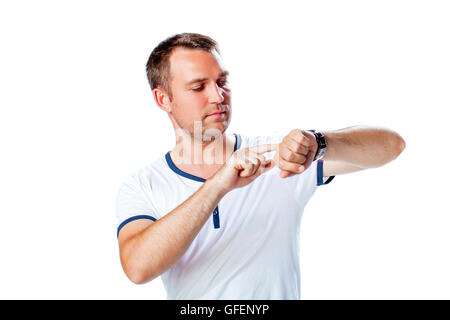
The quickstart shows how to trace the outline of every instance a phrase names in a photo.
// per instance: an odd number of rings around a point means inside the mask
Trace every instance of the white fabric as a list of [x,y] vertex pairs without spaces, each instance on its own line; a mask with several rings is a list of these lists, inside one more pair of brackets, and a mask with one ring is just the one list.
[[[265,173],[247,186],[233,190],[225,195],[218,204],[220,228],[214,228],[212,214],[181,259],[161,276],[169,299],[300,299],[299,235],[301,218],[305,207],[317,187],[317,161],[314,161],[308,169],[302,173],[285,179],[279,178],[280,170],[277,166]],[[204,183],[183,176],[171,169],[164,155],[148,166],[138,171],[121,186],[117,200],[117,215],[119,228],[137,216],[159,219],[179,205],[195,192]],[[241,137],[241,148],[261,144],[281,142],[283,134],[275,134],[270,136],[256,137]],[[268,158],[273,158],[274,152],[263,154]]]

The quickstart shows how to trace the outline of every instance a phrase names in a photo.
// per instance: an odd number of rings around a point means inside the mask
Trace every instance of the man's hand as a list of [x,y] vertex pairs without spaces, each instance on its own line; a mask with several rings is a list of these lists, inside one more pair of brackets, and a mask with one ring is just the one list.
[[292,175],[304,172],[311,164],[318,148],[317,142],[313,133],[311,132],[298,129],[293,129],[288,135],[283,138],[274,157],[277,166],[281,169],[280,176],[282,178],[286,178]]
[[233,153],[233,154],[215,175],[211,179],[222,191],[224,193],[236,188],[242,187],[250,183],[263,173],[269,170],[275,166],[275,162],[272,160],[268,160],[261,154],[268,152],[274,151],[278,149],[278,144],[267,144],[239,149]]

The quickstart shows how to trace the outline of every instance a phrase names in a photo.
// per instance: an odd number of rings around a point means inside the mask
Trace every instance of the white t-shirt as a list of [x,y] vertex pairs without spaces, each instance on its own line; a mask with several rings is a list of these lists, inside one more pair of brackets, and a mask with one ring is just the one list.
[[[218,205],[183,256],[168,270],[161,275],[169,299],[300,299],[299,235],[301,218],[306,205],[318,186],[323,184],[322,161],[312,162],[309,168],[302,173],[284,179],[280,178],[280,169],[275,167],[260,176],[247,186],[230,191],[220,201]],[[118,235],[124,224],[137,219],[150,219],[156,221],[174,209],[200,188],[205,180],[182,171],[176,167],[168,153],[134,174],[120,187],[117,199]],[[280,143],[284,134],[254,137],[243,137],[236,135],[235,149],[270,143]],[[275,152],[263,154],[267,158],[272,159]],[[330,182],[334,177],[330,177],[326,183]]]

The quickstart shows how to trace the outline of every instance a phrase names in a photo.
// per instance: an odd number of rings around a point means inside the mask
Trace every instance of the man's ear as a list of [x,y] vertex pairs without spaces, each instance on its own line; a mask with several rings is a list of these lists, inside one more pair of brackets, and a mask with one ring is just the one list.
[[170,100],[168,95],[163,89],[159,88],[156,88],[152,90],[152,91],[154,99],[158,107],[165,111],[169,113],[171,112],[171,107]]

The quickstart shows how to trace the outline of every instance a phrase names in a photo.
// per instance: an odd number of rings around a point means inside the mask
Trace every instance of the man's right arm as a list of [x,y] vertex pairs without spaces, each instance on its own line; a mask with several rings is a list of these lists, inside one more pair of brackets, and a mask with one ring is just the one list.
[[232,189],[241,187],[250,183],[260,175],[274,166],[274,160],[266,161],[262,153],[274,150],[277,145],[264,145],[235,151],[232,156],[212,178],[207,180],[200,188],[185,201],[173,210],[155,222],[145,219],[136,220],[128,223],[120,230],[118,239],[119,243],[120,257],[123,269],[130,280],[137,284],[141,284],[150,281],[164,272],[177,262],[186,251],[225,194]]
[[198,190],[179,206],[163,217],[155,222],[145,219],[136,220],[125,225],[119,233],[119,239],[120,256],[123,269],[131,281],[138,284],[144,283],[155,278],[164,272],[182,256],[201,229],[223,196],[221,189],[215,185],[215,181],[211,180],[204,183]]

